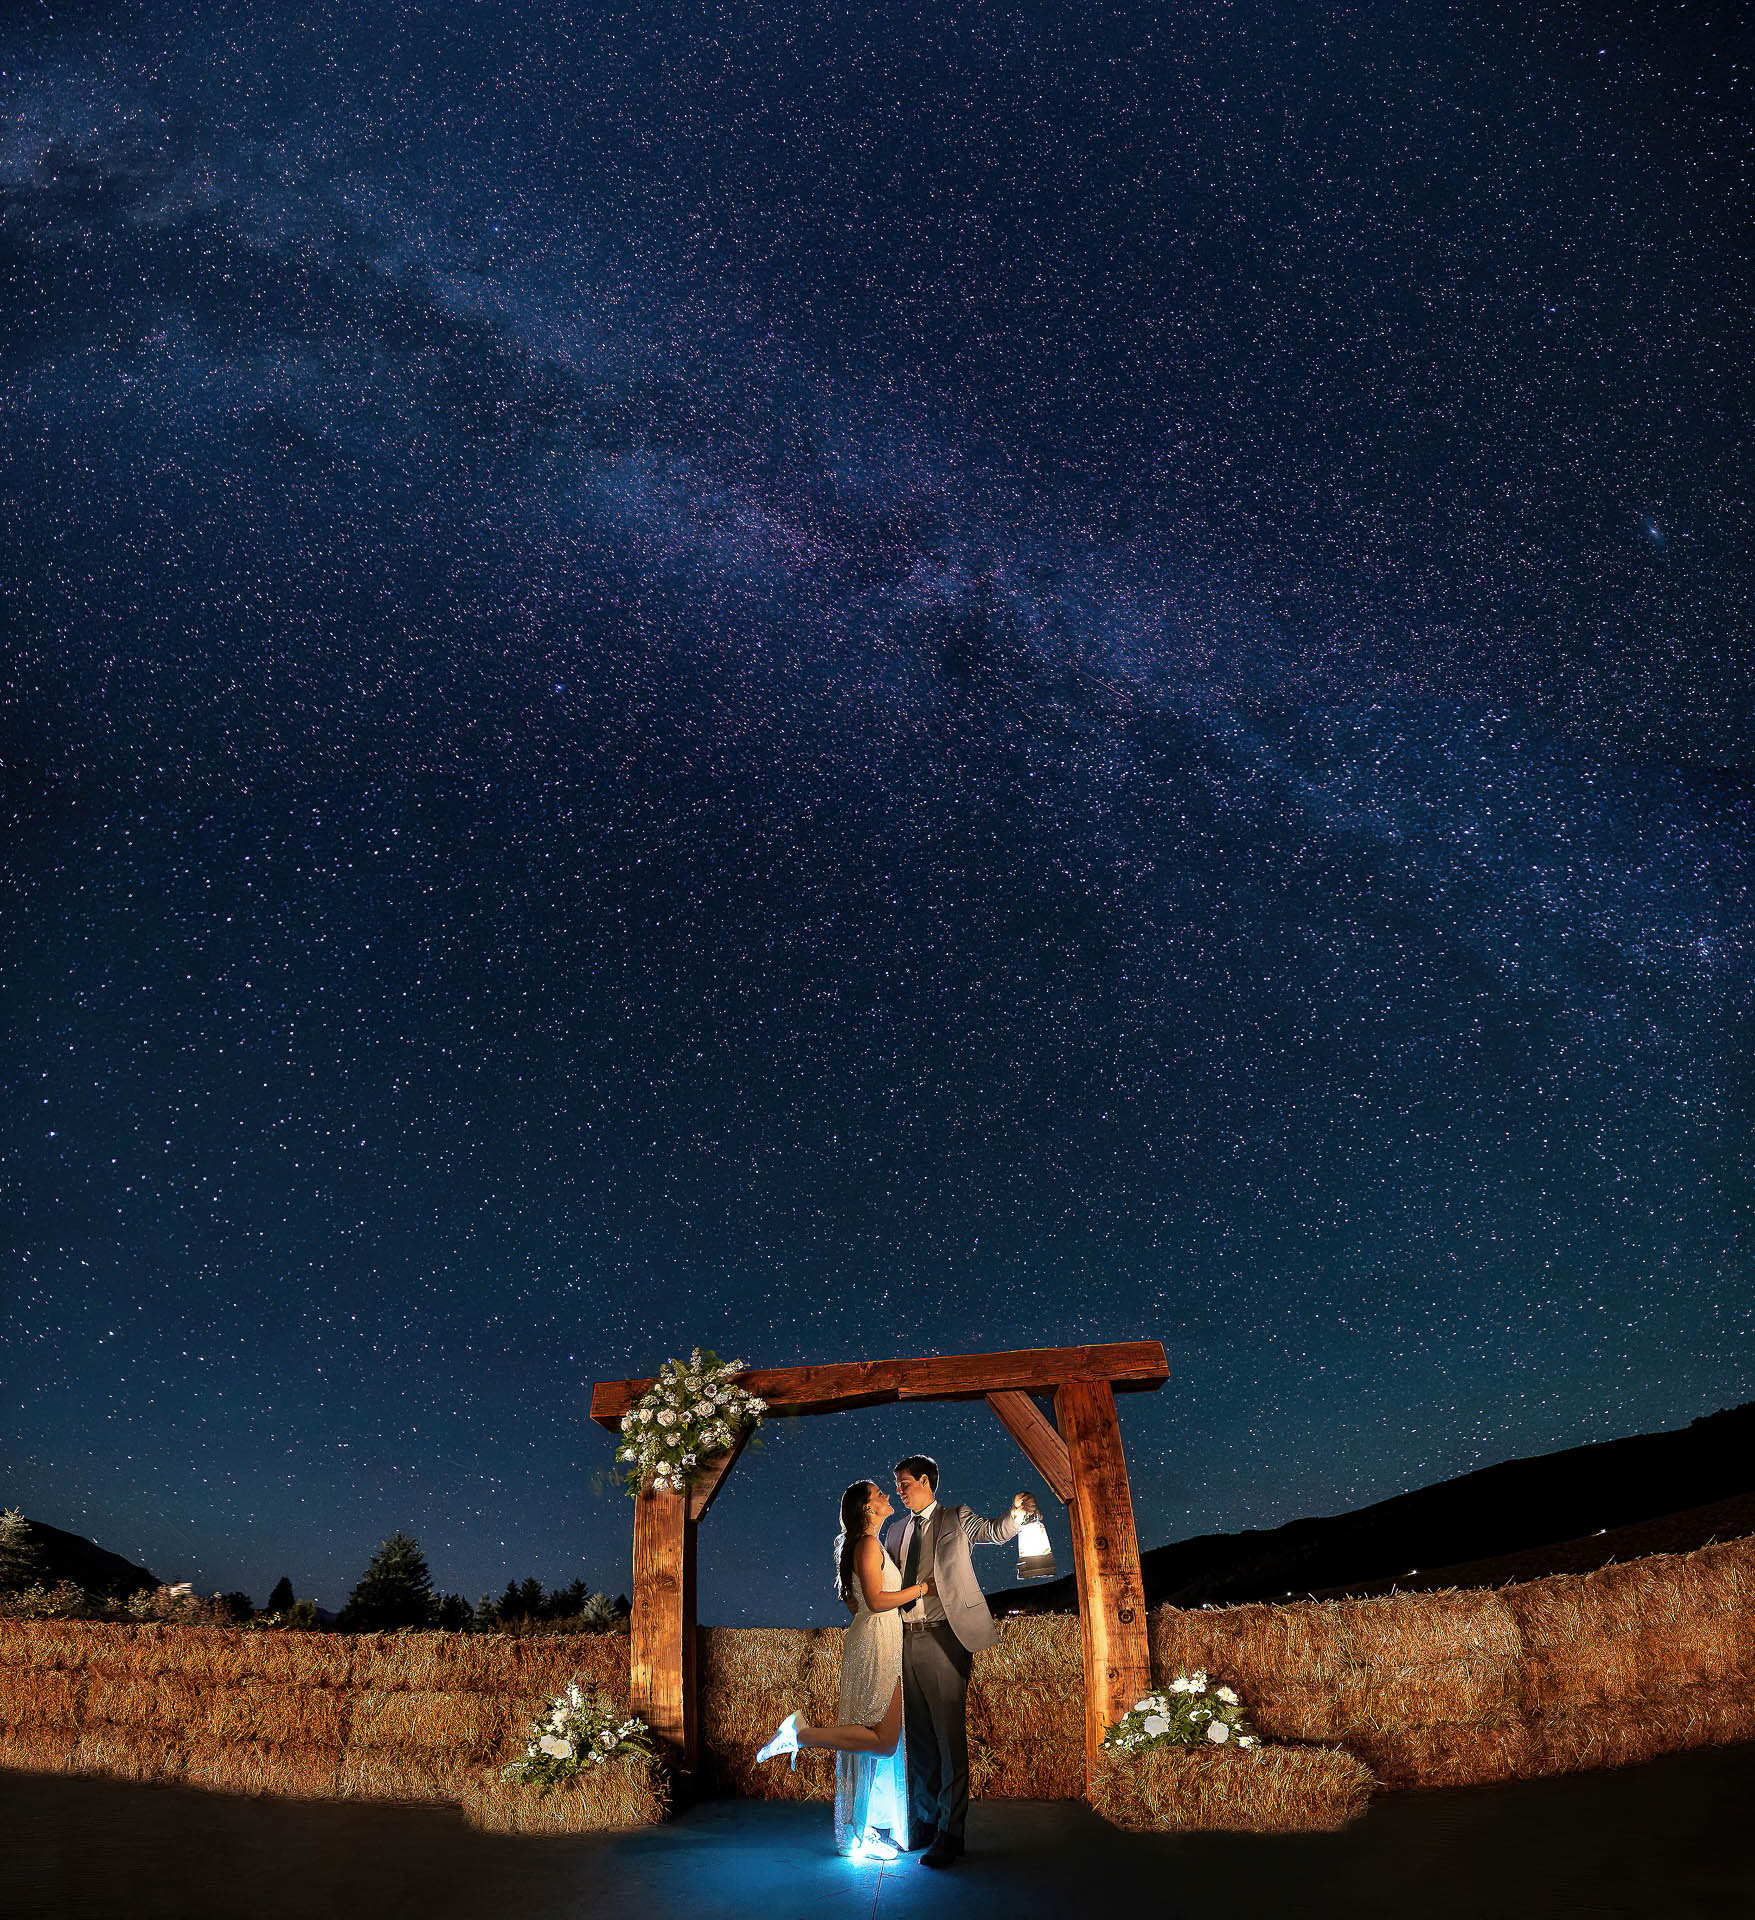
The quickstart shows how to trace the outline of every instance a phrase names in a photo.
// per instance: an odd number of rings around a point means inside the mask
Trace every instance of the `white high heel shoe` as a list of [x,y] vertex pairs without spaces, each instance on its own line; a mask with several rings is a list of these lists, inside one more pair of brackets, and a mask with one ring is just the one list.
[[798,1714],[794,1712],[785,1717],[775,1734],[756,1754],[757,1763],[764,1763],[773,1758],[789,1754],[793,1770],[796,1770],[796,1759],[799,1748],[797,1733]]

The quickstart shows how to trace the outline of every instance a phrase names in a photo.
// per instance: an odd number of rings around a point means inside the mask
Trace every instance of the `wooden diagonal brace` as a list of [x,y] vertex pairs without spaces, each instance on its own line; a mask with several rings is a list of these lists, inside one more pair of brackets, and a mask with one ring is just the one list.
[[1031,1463],[1064,1505],[1074,1497],[1072,1471],[1066,1442],[1028,1394],[1021,1391],[998,1391],[986,1396],[989,1405]]

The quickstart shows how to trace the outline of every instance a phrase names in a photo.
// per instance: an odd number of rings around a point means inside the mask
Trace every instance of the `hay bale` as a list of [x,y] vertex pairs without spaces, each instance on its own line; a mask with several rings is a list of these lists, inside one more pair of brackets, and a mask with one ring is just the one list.
[[439,1754],[484,1763],[494,1757],[507,1742],[514,1724],[521,1730],[525,1719],[513,1713],[513,1703],[486,1693],[402,1690],[390,1692],[362,1692],[354,1695],[349,1750]]
[[396,1752],[353,1749],[343,1756],[337,1792],[343,1797],[380,1801],[431,1802],[456,1801],[481,1771],[479,1764],[444,1754],[416,1751]]
[[1100,1753],[1090,1787],[1091,1805],[1114,1825],[1133,1831],[1326,1832],[1343,1828],[1365,1811],[1373,1786],[1371,1771],[1350,1754],[1335,1748],[1270,1746],[1250,1752],[1209,1750],[1153,1749],[1131,1754]]
[[375,1692],[416,1691],[529,1695],[535,1703],[556,1695],[571,1679],[598,1684],[619,1701],[627,1700],[630,1641],[623,1635],[576,1635],[561,1637],[467,1636],[433,1633],[358,1636],[354,1641],[353,1685]]
[[150,1732],[137,1733],[130,1729],[101,1727],[85,1729],[75,1744],[62,1770],[72,1773],[95,1774],[141,1782],[177,1781],[183,1777],[185,1761],[183,1745]]
[[1495,1784],[1529,1776],[1533,1769],[1534,1741],[1531,1727],[1524,1715],[1513,1713],[1466,1724],[1387,1725],[1358,1731],[1347,1743],[1349,1750],[1367,1765],[1386,1789],[1433,1788]]
[[779,1761],[758,1768],[753,1757],[787,1713],[798,1710],[809,1723],[832,1723],[836,1716],[842,1631],[838,1629],[712,1629],[701,1633],[699,1679],[701,1765],[703,1773],[721,1791],[755,1799],[820,1800],[833,1797],[834,1755],[817,1750],[800,1753],[797,1770]]
[[84,1711],[87,1682],[84,1672],[10,1665],[0,1668],[0,1727],[55,1727],[78,1728]]
[[1555,1576],[1503,1590],[1508,1608],[1520,1622],[1527,1652],[1522,1679],[1522,1704],[1535,1711],[1654,1697],[1678,1687],[1755,1678],[1755,1555],[1735,1550],[1751,1544],[1740,1542],[1683,1555],[1659,1555],[1574,1576]]
[[656,1824],[668,1815],[668,1790],[661,1771],[647,1764],[609,1764],[576,1778],[572,1784],[541,1797],[533,1788],[490,1776],[478,1777],[458,1795],[466,1822],[476,1827],[501,1833],[546,1834],[628,1831]]
[[[1085,1742],[1083,1688],[1016,1684],[999,1689],[990,1682],[981,1686],[971,1685],[968,1716],[972,1792],[979,1798],[1076,1799],[1083,1796],[1085,1780]],[[975,1672],[981,1676],[982,1656],[976,1656]]]
[[92,1669],[85,1688],[84,1721],[90,1727],[183,1733],[204,1722],[212,1690],[182,1676],[158,1671],[131,1675],[104,1666]]
[[1159,1608],[1147,1620],[1155,1675],[1162,1681],[1195,1667],[1238,1687],[1260,1732],[1274,1740],[1351,1742],[1356,1734],[1383,1724],[1430,1724],[1487,1718],[1517,1700],[1521,1633],[1500,1594],[1441,1592],[1349,1602],[1316,1602],[1187,1610]]
[[342,1689],[312,1686],[290,1686],[246,1682],[239,1685],[209,1689],[202,1697],[200,1712],[192,1713],[187,1724],[195,1735],[210,1740],[228,1739],[282,1746],[318,1749],[337,1755],[349,1740],[355,1705],[354,1697]]
[[239,1636],[239,1676],[279,1686],[315,1688],[345,1688],[350,1684],[353,1659],[352,1642],[344,1635],[295,1631],[254,1631]]
[[187,1745],[183,1777],[188,1783],[216,1791],[253,1796],[304,1799],[331,1799],[341,1792],[341,1757],[334,1747],[198,1737]]
[[62,1773],[74,1770],[71,1763],[77,1750],[79,1737],[74,1729],[34,1726],[0,1727],[0,1769],[47,1773]]

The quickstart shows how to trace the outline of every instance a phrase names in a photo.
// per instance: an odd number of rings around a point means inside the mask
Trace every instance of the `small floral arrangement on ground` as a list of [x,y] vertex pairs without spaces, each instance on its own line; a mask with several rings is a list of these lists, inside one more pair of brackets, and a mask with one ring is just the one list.
[[736,1385],[735,1376],[745,1370],[742,1360],[720,1363],[715,1353],[695,1347],[687,1361],[667,1360],[653,1384],[621,1420],[623,1442],[617,1457],[625,1466],[629,1493],[636,1495],[649,1480],[655,1492],[684,1491],[705,1459],[728,1452],[742,1432],[760,1423],[767,1402]]
[[1178,1675],[1165,1690],[1142,1697],[1123,1719],[1107,1730],[1101,1744],[1106,1751],[1128,1753],[1160,1747],[1198,1748],[1206,1744],[1256,1750],[1261,1742],[1249,1727],[1239,1695],[1229,1685],[1210,1686],[1207,1672],[1200,1670]]
[[656,1755],[648,1726],[636,1716],[622,1717],[609,1697],[593,1683],[583,1689],[572,1681],[532,1725],[525,1757],[502,1769],[502,1778],[537,1785],[542,1796],[584,1773],[613,1761],[652,1760]]

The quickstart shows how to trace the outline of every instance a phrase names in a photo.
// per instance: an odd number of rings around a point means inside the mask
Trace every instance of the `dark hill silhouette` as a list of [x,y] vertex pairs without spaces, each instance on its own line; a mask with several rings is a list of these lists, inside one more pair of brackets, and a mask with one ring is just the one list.
[[[1540,1549],[1576,1548],[1601,1534],[1671,1518],[1666,1549],[1624,1543],[1618,1559],[1644,1551],[1668,1550],[1700,1528],[1686,1525],[1685,1509],[1704,1509],[1755,1492],[1755,1402],[1698,1419],[1684,1429],[1586,1445],[1539,1457],[1512,1460],[1340,1515],[1300,1519],[1273,1529],[1201,1536],[1146,1551],[1140,1556],[1148,1605],[1196,1606],[1319,1594],[1328,1597],[1418,1585],[1489,1584],[1542,1571]],[[1077,1601],[1070,1576],[1050,1582],[989,1593],[995,1612],[1074,1611]],[[1732,1511],[1694,1516],[1712,1537],[1727,1537],[1744,1530]],[[1454,1576],[1516,1557],[1523,1569],[1464,1580]]]
[[49,1587],[68,1580],[91,1592],[122,1599],[142,1589],[162,1585],[156,1575],[85,1538],[33,1519],[27,1519],[31,1539],[38,1549],[40,1582]]

